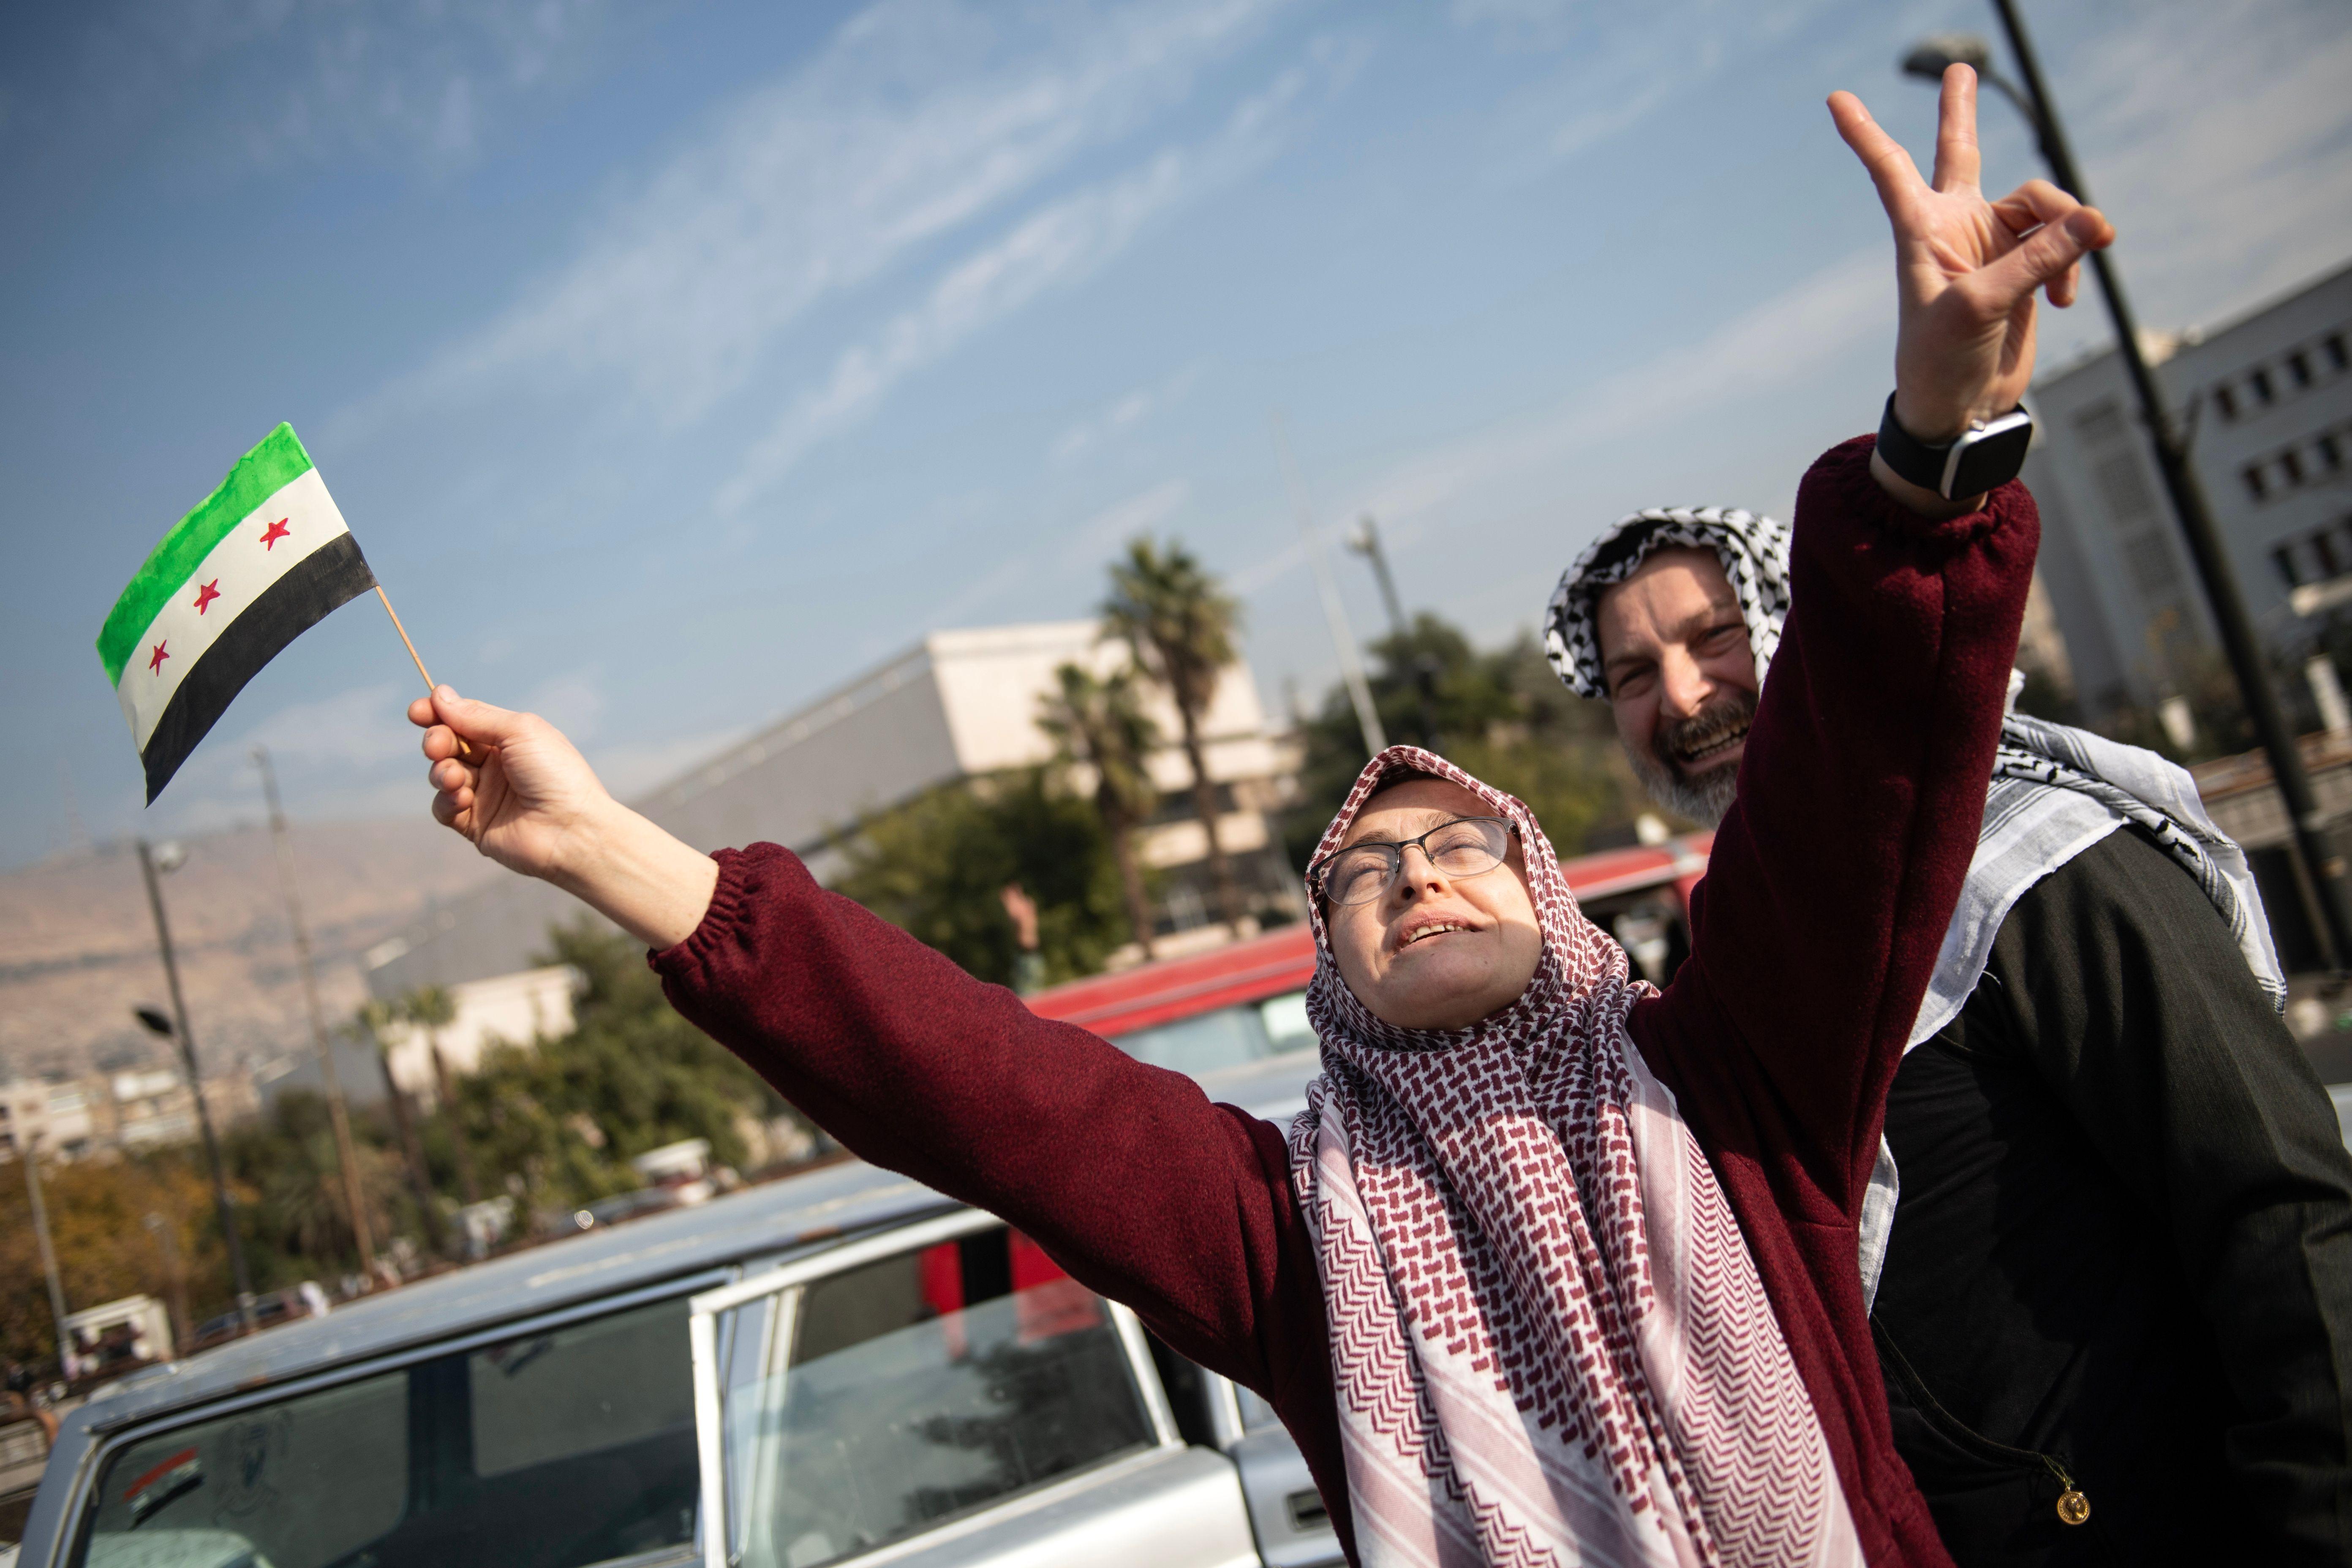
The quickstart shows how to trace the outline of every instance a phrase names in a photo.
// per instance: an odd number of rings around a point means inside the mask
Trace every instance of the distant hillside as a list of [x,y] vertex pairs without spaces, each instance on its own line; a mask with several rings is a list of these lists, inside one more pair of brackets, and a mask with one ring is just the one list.
[[[131,1016],[135,1004],[166,1005],[167,995],[134,846],[125,841],[0,873],[0,1075],[164,1060],[164,1050]],[[163,881],[194,1035],[207,1074],[233,1062],[258,1063],[308,1042],[298,970],[268,830],[255,827],[184,840],[188,861]],[[298,825],[292,833],[299,885],[330,1024],[347,1018],[363,997],[358,954],[440,899],[480,879],[492,869],[457,837],[422,820]]]

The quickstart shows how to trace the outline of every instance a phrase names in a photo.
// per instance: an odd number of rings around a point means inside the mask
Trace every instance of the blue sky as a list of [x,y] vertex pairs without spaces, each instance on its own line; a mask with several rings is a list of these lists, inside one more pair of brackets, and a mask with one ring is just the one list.
[[[0,447],[10,606],[0,626],[13,766],[0,772],[0,864],[37,859],[68,842],[68,793],[89,834],[187,831],[257,815],[250,744],[270,744],[298,816],[423,811],[422,764],[401,713],[414,674],[372,602],[345,608],[257,679],[153,810],[142,814],[137,758],[91,647],[100,620],[153,540],[279,418],[294,422],[437,676],[564,723],[625,794],[936,628],[1086,614],[1115,548],[1139,529],[1181,535],[1243,595],[1249,654],[1270,705],[1336,677],[1270,429],[1280,416],[1318,523],[1379,515],[1408,597],[1493,643],[1534,622],[1556,573],[1599,525],[1638,504],[1718,501],[1784,509],[1812,455],[1874,423],[1890,375],[1892,293],[1882,216],[1821,102],[1851,87],[1926,161],[1934,94],[1892,63],[1922,33],[1992,27],[1990,8],[1966,0],[1344,5],[1333,0],[1181,0],[1139,6],[883,0],[871,5],[215,0],[213,4],[11,7],[0,35]],[[2352,12],[2325,0],[2079,0],[2028,7],[2094,191],[2121,227],[2121,266],[2151,324],[2214,321],[2352,256]],[[1988,185],[2037,174],[2013,113],[1988,97]],[[2046,321],[2048,363],[2104,334],[2089,306]],[[1359,562],[1335,562],[1359,628],[1372,631],[1379,603]]]

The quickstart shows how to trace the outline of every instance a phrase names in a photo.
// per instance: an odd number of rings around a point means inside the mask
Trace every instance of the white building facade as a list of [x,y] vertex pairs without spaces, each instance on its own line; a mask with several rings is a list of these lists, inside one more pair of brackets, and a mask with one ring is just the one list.
[[[2347,266],[2220,328],[2147,345],[2167,399],[2189,433],[2191,458],[2243,597],[2262,636],[2278,656],[2298,659],[2315,645],[2329,614],[2352,606],[2352,266]],[[2039,437],[2024,472],[2044,520],[2040,573],[2064,643],[2077,699],[2094,717],[2126,702],[2151,709],[2187,690],[2200,664],[2219,658],[2210,618],[2155,464],[2121,359],[2111,350],[2048,374],[2032,395]]]
[[[836,845],[861,819],[946,783],[1051,763],[1055,746],[1035,723],[1040,701],[1055,685],[1057,667],[1073,661],[1103,675],[1129,662],[1125,646],[1103,638],[1098,622],[1086,620],[940,632],[633,802],[635,807],[686,842],[706,850],[766,840],[794,849],[822,879],[843,868]],[[424,984],[454,985],[528,970],[546,949],[549,926],[581,919],[584,908],[545,884],[500,875],[366,955],[370,990],[387,1000]],[[1239,663],[1224,671],[1202,725],[1204,761],[1218,801],[1218,841],[1245,897],[1260,910],[1303,913],[1297,884],[1269,819],[1284,778],[1248,668]],[[1140,850],[1162,889],[1157,937],[1164,952],[1225,939],[1209,878],[1206,834],[1192,807],[1192,777],[1173,706],[1157,693],[1147,705],[1164,742],[1150,764],[1163,804],[1141,837]]]

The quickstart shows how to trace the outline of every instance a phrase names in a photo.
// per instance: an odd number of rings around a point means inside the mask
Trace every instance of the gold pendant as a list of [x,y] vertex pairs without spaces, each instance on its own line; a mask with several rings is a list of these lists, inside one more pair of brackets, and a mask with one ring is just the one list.
[[2079,1526],[2086,1522],[2091,1515],[2091,1506],[2085,1495],[2080,1490],[2070,1488],[2056,1500],[2055,1510],[2061,1522],[2068,1526]]

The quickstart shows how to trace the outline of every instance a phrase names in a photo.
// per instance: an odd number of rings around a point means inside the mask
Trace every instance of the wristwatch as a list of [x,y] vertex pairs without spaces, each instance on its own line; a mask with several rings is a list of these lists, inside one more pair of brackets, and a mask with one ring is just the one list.
[[2021,405],[1988,422],[1977,422],[1948,445],[1932,445],[1919,440],[1902,426],[1895,414],[1895,395],[1890,393],[1877,437],[1876,450],[1894,472],[1907,481],[1952,500],[1983,494],[2017,477],[2031,445],[2033,424]]

